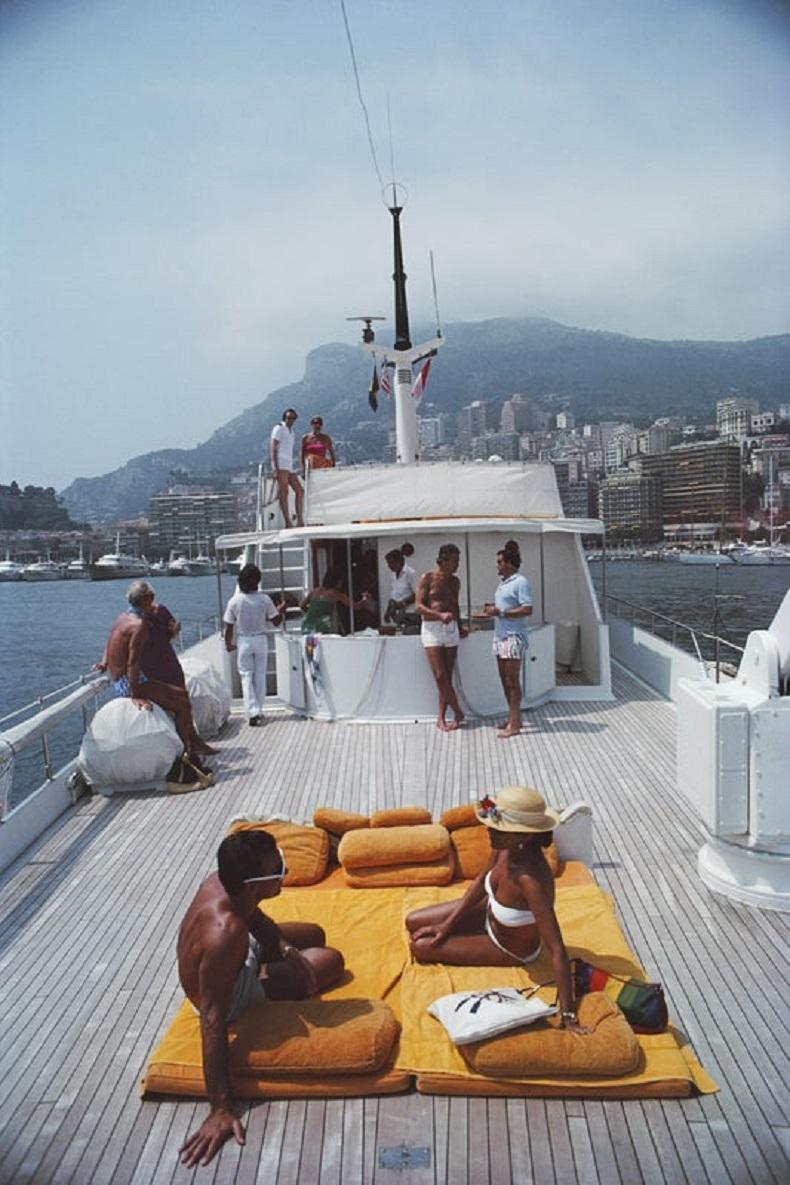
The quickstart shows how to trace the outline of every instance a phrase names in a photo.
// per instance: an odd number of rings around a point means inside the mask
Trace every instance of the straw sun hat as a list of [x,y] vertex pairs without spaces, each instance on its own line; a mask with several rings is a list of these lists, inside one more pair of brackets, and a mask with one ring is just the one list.
[[558,812],[546,806],[544,799],[536,790],[525,786],[504,788],[493,798],[488,796],[481,801],[475,809],[476,816],[481,823],[490,828],[506,832],[537,833],[553,830],[559,822],[560,817]]

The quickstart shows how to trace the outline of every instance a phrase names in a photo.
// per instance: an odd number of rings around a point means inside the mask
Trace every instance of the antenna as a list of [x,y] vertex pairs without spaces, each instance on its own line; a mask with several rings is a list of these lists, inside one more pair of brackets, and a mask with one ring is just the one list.
[[345,318],[348,321],[359,321],[364,322],[364,328],[362,332],[362,340],[364,344],[372,344],[375,340],[375,333],[372,327],[372,321],[378,321],[382,322],[387,319],[382,316],[375,316],[360,315]]
[[434,263],[434,254],[432,250],[429,252],[432,286],[435,310],[437,331],[437,336],[442,337],[440,322],[436,281]]

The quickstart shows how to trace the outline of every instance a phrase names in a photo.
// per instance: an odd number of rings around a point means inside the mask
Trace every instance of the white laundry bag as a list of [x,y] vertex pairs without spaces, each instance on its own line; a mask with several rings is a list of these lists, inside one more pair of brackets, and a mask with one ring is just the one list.
[[206,662],[194,656],[188,656],[181,659],[181,664],[186,680],[186,688],[189,695],[196,730],[203,737],[215,737],[226,721],[230,713],[231,695],[219,673]]
[[78,758],[78,767],[88,782],[98,786],[119,786],[160,781],[165,778],[176,759],[183,751],[183,745],[176,732],[171,716],[158,705],[152,705],[151,710],[140,708],[128,698],[117,698],[107,703],[97,712],[83,738]]

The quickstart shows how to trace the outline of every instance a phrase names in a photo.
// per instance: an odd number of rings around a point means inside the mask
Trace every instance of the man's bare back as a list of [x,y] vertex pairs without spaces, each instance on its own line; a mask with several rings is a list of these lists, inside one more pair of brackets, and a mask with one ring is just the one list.
[[232,904],[217,875],[213,873],[203,882],[188,909],[179,929],[177,948],[179,978],[184,992],[199,1012],[201,1003],[200,980],[201,967],[206,959],[221,958],[221,976],[227,980],[229,992],[244,961],[248,947],[249,929],[246,923],[233,909]]
[[[148,628],[144,618],[126,610],[116,619],[111,628],[106,646],[103,662],[114,682],[124,675],[129,677],[133,695],[138,695],[139,662],[143,646],[147,636]],[[132,681],[133,673],[138,677]]]

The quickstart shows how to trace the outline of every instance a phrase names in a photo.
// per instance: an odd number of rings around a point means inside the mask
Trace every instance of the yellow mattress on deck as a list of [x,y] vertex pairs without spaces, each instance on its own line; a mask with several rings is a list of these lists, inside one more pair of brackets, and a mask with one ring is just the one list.
[[[398,1065],[415,1073],[417,1089],[424,1093],[465,1095],[540,1096],[607,1098],[650,1097],[684,1097],[694,1093],[710,1093],[717,1089],[680,1033],[671,1026],[666,1033],[656,1036],[637,1035],[642,1056],[637,1071],[622,1077],[602,1076],[492,1079],[474,1073],[439,1023],[425,1011],[430,1002],[451,992],[508,986],[523,987],[553,979],[552,963],[544,952],[528,970],[415,964],[406,965],[401,982],[401,997],[409,1002],[403,1018]],[[646,978],[617,921],[611,898],[593,883],[558,888],[555,908],[570,958],[580,957],[620,975]],[[451,889],[410,889],[409,909],[453,898]],[[548,1001],[554,1001],[553,987],[539,993]]]
[[[255,1043],[255,1023],[261,1026],[261,1042],[271,1045],[269,1015],[276,1023],[304,1033],[321,1025],[321,1001],[263,1004],[258,1019],[252,1010],[231,1027],[231,1045],[245,1052],[247,1062],[234,1064],[234,1089],[237,1097],[372,1095],[402,1091],[414,1082],[425,1093],[451,1094],[584,1096],[589,1097],[679,1097],[717,1089],[675,1029],[657,1037],[639,1036],[642,1057],[637,1071],[623,1078],[494,1079],[473,1073],[438,1022],[425,1009],[435,998],[453,991],[510,985],[521,986],[550,979],[553,971],[545,955],[526,970],[422,966],[411,962],[403,919],[412,908],[460,896],[466,885],[458,883],[442,888],[347,889],[316,886],[284,890],[279,898],[267,902],[267,913],[277,921],[315,921],[325,928],[328,943],[344,952],[346,977],[322,998],[325,1002],[346,1002],[348,1020],[359,1023],[367,1001],[386,1001],[401,1025],[400,1043],[396,1039],[389,1062],[372,1072],[354,1073],[350,1060],[339,1072],[310,1077],[278,1066],[274,1075],[249,1064],[249,1054]],[[618,925],[610,898],[595,885],[586,869],[570,864],[558,886],[556,910],[569,952],[620,974],[643,975]],[[142,1085],[143,1093],[204,1095],[199,1020],[189,1003],[185,1001],[151,1058]],[[340,1026],[345,1013],[336,1009],[326,1011],[326,1025]]]

